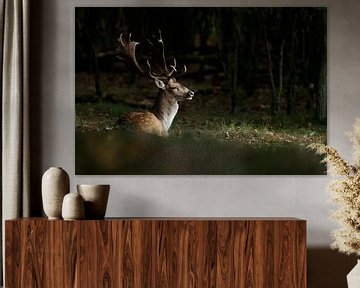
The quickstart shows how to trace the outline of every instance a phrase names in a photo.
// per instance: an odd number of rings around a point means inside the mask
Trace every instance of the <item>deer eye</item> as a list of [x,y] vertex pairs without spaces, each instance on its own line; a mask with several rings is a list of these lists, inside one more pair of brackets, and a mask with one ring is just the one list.
[[178,91],[180,89],[177,87],[172,87],[170,88],[174,91]]

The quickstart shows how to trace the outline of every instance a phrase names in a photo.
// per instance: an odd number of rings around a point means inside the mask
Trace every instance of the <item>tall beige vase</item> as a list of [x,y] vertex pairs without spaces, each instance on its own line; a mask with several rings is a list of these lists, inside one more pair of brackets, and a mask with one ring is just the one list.
[[51,167],[43,174],[42,181],[42,192],[43,208],[45,213],[49,219],[61,219],[62,207],[63,199],[65,195],[69,193],[69,176],[66,171],[59,167]]

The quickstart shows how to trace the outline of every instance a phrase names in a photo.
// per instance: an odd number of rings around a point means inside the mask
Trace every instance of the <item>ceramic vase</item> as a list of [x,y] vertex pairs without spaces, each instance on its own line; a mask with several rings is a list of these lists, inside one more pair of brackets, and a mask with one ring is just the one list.
[[62,204],[64,196],[69,193],[69,176],[66,171],[59,167],[51,167],[43,174],[42,181],[42,192],[43,208],[45,213],[49,219],[61,219],[62,208]]
[[82,196],[85,202],[85,219],[102,219],[105,217],[108,199],[110,189],[110,185],[102,185],[80,184],[82,185],[77,185],[77,189],[78,193]]
[[77,220],[84,219],[85,214],[84,207],[84,201],[81,195],[80,194],[75,192],[76,193],[70,193],[64,196],[62,207],[62,216],[64,220]]
[[359,261],[358,259],[357,264],[350,272],[347,276],[347,280],[348,288],[356,288],[360,287],[360,259]]

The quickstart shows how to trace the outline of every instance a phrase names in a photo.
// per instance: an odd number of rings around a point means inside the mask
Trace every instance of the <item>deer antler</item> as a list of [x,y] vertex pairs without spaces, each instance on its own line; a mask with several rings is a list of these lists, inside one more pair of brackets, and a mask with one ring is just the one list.
[[128,39],[124,40],[123,36],[123,32],[118,39],[119,45],[116,51],[120,54],[116,56],[124,62],[128,62],[128,64],[133,64],[136,69],[142,74],[145,74],[146,72],[139,64],[137,61],[136,56],[136,46],[140,43],[131,40],[131,32],[129,35]]
[[[123,34],[121,34],[118,40],[119,42],[119,46],[117,50],[119,54],[118,56],[121,60],[126,61],[135,66],[135,67],[141,74],[145,74],[150,77],[154,79],[160,79],[165,80],[173,76],[176,72],[177,74],[176,61],[175,57],[173,60],[173,64],[169,65],[170,69],[167,67],[164,48],[164,43],[161,36],[161,32],[159,29],[158,36],[153,35],[154,41],[147,40],[152,47],[152,53],[151,58],[146,61],[147,63],[148,69],[147,71],[138,64],[135,53],[136,47],[139,43],[131,40],[131,34],[129,34],[129,37],[125,42],[123,38]],[[182,73],[186,73],[186,67],[185,64]]]
[[164,43],[161,36],[161,30],[159,30],[158,33],[158,37],[154,36],[153,37],[155,41],[152,41],[148,40],[148,41],[153,48],[152,58],[148,61],[149,70],[151,72],[150,76],[153,78],[168,78],[172,76],[173,76],[173,74],[177,72],[176,65],[176,60],[174,57],[173,61],[173,65],[169,65],[170,69],[169,70],[166,63]]

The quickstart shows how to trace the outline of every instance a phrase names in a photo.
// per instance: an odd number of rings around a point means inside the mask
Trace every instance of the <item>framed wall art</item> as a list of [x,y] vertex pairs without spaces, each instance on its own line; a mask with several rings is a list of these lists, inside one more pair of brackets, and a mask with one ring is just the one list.
[[326,173],[326,168],[315,153],[306,147],[315,142],[327,143],[327,8],[307,7],[288,8],[284,7],[118,7],[75,7],[75,116],[76,175],[313,175]]

